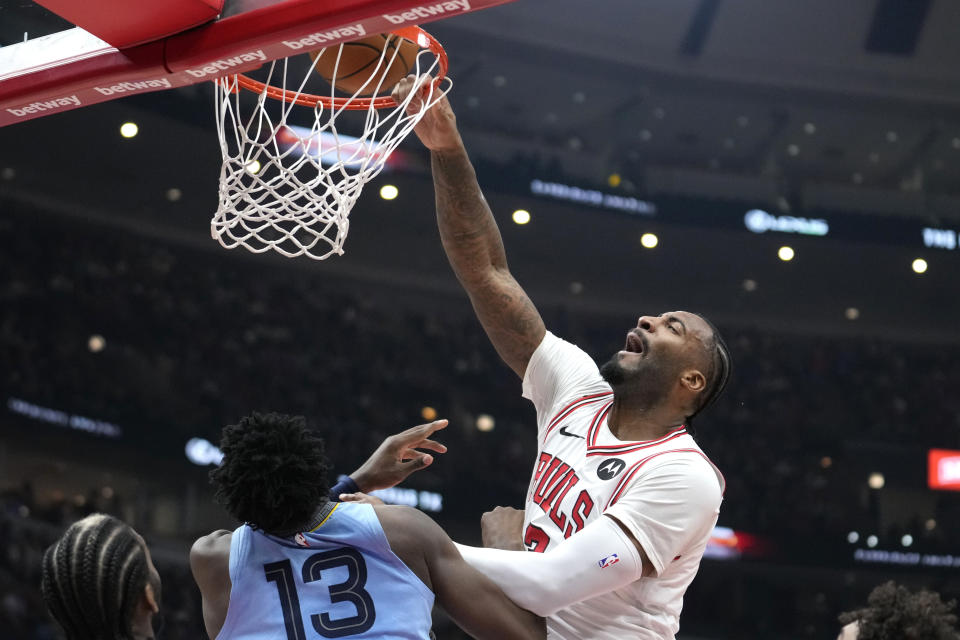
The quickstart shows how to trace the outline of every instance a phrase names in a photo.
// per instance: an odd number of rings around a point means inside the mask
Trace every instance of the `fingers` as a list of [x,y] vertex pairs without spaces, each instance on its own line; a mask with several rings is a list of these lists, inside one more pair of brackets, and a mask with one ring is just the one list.
[[432,77],[426,74],[418,77],[414,74],[410,74],[405,78],[398,82],[391,93],[391,97],[397,104],[401,104],[408,99],[411,93],[416,92],[420,94],[415,96],[411,101],[408,110],[419,110],[422,102],[424,90],[432,80]]
[[[391,441],[391,446],[398,448],[410,448],[421,447],[430,449],[434,451],[443,452],[447,451],[444,445],[426,439],[435,432],[448,426],[448,420],[442,419],[411,428],[404,431],[389,438]],[[425,444],[429,442],[431,446]]]
[[426,467],[433,463],[434,457],[428,454],[417,454],[417,455],[408,460],[401,462],[401,465],[408,474],[412,472]]
[[360,492],[356,493],[344,493],[339,496],[341,502],[351,502],[375,505],[385,505],[384,501],[373,496]]

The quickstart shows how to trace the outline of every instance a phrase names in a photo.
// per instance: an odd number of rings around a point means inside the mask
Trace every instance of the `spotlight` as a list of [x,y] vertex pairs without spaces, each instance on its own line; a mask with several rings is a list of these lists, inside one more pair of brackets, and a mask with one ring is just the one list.
[[484,432],[488,432],[493,430],[495,425],[495,421],[493,417],[487,414],[479,414],[476,421],[476,426],[478,430]]
[[122,137],[127,138],[133,138],[138,134],[139,128],[137,124],[133,122],[126,122],[121,125],[120,129],[120,133]]
[[783,261],[791,261],[795,256],[795,251],[789,246],[782,246],[778,251],[778,257]]
[[913,543],[913,539],[912,535],[908,534],[906,534],[901,538],[901,542],[902,546],[906,547],[910,547]]
[[397,197],[399,192],[397,187],[393,185],[388,184],[381,187],[380,192],[380,197],[385,200],[392,200]]
[[644,233],[641,237],[640,241],[643,247],[650,249],[655,248],[659,243],[658,236],[652,233]]
[[96,334],[89,337],[87,346],[90,352],[97,353],[103,350],[105,346],[105,339],[100,335]]
[[850,544],[854,544],[859,541],[859,533],[855,531],[850,531],[847,536],[847,540]]
[[878,542],[878,539],[876,535],[869,535],[866,540],[867,546],[872,548],[877,546]]
[[527,210],[519,209],[513,212],[512,218],[515,223],[519,225],[524,225],[529,223],[531,218],[530,214]]
[[928,265],[927,261],[922,258],[918,258],[912,261],[912,268],[915,273],[920,274],[927,272]]

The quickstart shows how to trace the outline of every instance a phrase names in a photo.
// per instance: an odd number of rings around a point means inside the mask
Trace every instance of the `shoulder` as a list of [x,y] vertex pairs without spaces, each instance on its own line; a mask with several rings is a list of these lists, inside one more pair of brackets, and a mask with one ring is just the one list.
[[199,583],[205,577],[223,570],[228,570],[229,564],[229,558],[233,532],[225,530],[218,530],[197,539],[191,547],[189,557],[191,569]]
[[428,516],[415,508],[398,505],[377,505],[373,508],[378,519],[385,532],[392,541],[394,537],[403,538],[409,537],[421,540],[426,536],[435,536],[438,531],[442,531],[436,523]]
[[639,463],[635,470],[623,479],[617,495],[620,499],[641,496],[646,500],[665,500],[669,502],[677,500],[692,506],[699,505],[710,510],[718,509],[723,495],[723,480],[715,466],[698,450],[691,449],[664,452]]

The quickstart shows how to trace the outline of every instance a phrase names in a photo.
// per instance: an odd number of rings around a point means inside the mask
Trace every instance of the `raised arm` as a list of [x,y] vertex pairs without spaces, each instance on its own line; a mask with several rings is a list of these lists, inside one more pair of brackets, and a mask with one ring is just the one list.
[[[431,152],[438,225],[444,249],[455,274],[467,292],[480,322],[500,356],[519,376],[523,376],[530,358],[544,337],[545,329],[541,316],[527,295],[510,273],[499,229],[481,190],[456,125],[456,118],[445,96],[428,111],[415,129],[416,134]],[[399,102],[415,88],[417,79],[410,76],[397,85],[394,95]],[[419,106],[415,97],[413,107]]]

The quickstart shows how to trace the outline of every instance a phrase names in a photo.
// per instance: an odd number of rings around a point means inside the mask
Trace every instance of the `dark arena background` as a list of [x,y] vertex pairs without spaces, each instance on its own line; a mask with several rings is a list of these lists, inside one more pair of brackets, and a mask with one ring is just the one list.
[[[736,366],[726,394],[695,423],[697,440],[727,476],[727,490],[715,535],[684,603],[679,640],[835,638],[838,613],[863,605],[870,590],[887,579],[960,597],[960,34],[960,5],[952,0],[608,0],[522,0],[427,25],[451,55],[452,103],[484,190],[500,226],[512,270],[542,311],[547,327],[602,361],[618,350],[639,315],[681,308],[705,313],[723,330]],[[324,437],[336,471],[349,474],[386,435],[439,416],[452,422],[439,436],[450,451],[386,498],[423,508],[457,540],[479,545],[479,515],[499,504],[521,507],[536,451],[534,414],[515,376],[496,356],[445,260],[436,229],[428,153],[411,135],[354,207],[345,255],[320,262],[225,250],[209,238],[220,160],[213,118],[213,86],[209,83],[145,94],[0,127],[0,638],[58,639],[39,594],[41,552],[70,523],[94,510],[118,515],[145,535],[162,576],[166,638],[204,638],[199,593],[190,576],[186,553],[196,536],[235,525],[214,502],[206,480],[221,428],[254,409],[303,414]],[[1,0],[0,46],[71,26],[27,0]],[[465,637],[438,612],[435,630],[441,640]],[[120,135],[124,122],[138,125],[134,137]]]

